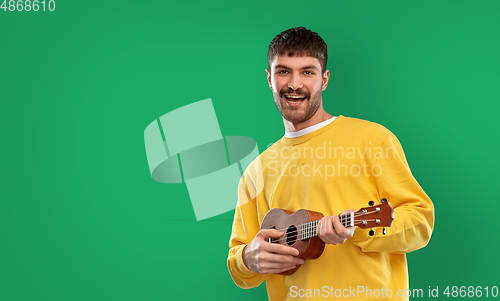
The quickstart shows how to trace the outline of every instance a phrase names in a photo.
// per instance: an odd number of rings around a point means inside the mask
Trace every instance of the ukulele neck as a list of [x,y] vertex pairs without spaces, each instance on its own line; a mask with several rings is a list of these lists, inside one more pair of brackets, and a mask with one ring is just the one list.
[[[310,222],[304,223],[300,225],[302,230],[300,239],[302,240],[306,240],[317,236],[317,226],[319,222],[319,220],[315,220]],[[339,215],[339,217],[341,224],[345,227],[355,226],[354,225],[354,213],[345,213],[347,214],[343,214]]]

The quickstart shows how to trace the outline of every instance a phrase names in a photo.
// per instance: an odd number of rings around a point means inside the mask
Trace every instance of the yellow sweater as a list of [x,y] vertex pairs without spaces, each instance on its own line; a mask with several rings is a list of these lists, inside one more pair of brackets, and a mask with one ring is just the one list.
[[[228,258],[228,268],[235,283],[242,288],[253,288],[266,281],[269,300],[322,300],[330,298],[349,300],[408,300],[404,290],[409,288],[406,253],[424,247],[430,239],[434,222],[434,210],[432,202],[413,177],[399,142],[391,132],[381,125],[358,119],[340,116],[331,123],[320,129],[297,138],[282,138],[265,151],[249,165],[240,181],[238,189],[238,205],[235,212]],[[374,228],[375,236],[369,236],[368,229],[356,228],[354,236],[341,245],[326,245],[324,252],[318,259],[307,259],[297,272],[289,276],[257,274],[249,270],[243,263],[242,250],[255,236],[266,213],[274,207],[294,211],[302,208],[320,212],[326,215],[336,215],[345,210],[367,207],[370,199],[379,205],[381,198],[387,198],[394,209],[394,220],[384,236],[381,228]]]

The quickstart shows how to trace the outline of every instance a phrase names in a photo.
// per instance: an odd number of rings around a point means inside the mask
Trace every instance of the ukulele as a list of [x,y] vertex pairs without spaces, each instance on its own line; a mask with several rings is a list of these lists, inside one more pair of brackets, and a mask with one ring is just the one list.
[[[302,209],[295,212],[274,208],[265,215],[261,225],[261,229],[276,229],[286,234],[279,238],[269,238],[268,243],[277,243],[293,247],[299,251],[298,257],[305,259],[316,259],[323,253],[325,244],[317,235],[317,226],[320,220],[324,215],[318,212]],[[387,199],[383,198],[380,205],[375,206],[373,201],[368,202],[370,207],[362,208],[356,212],[342,214],[338,215],[341,223],[344,227],[356,226],[363,229],[371,228],[369,233],[370,237],[374,235],[373,227],[384,227],[382,232],[385,236],[385,227],[390,227],[394,218],[394,211]],[[278,274],[281,275],[291,275],[301,266],[297,266],[296,268]]]

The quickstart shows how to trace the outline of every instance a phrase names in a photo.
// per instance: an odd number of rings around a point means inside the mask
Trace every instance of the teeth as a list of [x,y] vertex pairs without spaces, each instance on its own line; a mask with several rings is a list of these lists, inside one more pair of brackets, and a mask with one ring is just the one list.
[[304,98],[304,96],[300,96],[290,95],[286,95],[287,98],[296,98],[296,99],[300,98]]

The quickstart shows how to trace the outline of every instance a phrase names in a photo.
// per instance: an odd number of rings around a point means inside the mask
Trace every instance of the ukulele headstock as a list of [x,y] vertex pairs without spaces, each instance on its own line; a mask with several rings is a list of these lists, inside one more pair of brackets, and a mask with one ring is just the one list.
[[390,203],[389,203],[385,198],[381,200],[382,204],[375,206],[373,201],[369,202],[370,207],[365,207],[354,213],[355,218],[354,220],[357,227],[365,229],[375,227],[390,227],[394,218],[394,211]]

